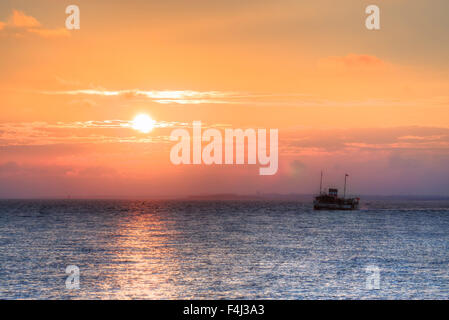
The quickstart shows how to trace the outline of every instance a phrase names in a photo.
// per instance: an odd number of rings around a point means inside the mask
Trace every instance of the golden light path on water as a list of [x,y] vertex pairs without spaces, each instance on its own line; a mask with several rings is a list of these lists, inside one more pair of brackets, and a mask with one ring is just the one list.
[[110,298],[121,299],[143,298],[148,299],[163,299],[169,297],[176,297],[177,293],[173,284],[175,279],[179,278],[179,268],[174,257],[176,249],[170,246],[171,241],[170,222],[162,219],[157,213],[144,213],[137,211],[128,214],[118,225],[118,235],[113,245],[117,248],[112,257],[110,272],[112,283],[106,282],[101,285],[101,291],[110,294]]

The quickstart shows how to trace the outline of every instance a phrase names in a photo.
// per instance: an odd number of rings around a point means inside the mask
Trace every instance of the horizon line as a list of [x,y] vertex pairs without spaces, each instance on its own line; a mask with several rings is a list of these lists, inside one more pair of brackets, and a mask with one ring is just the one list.
[[[0,196],[0,200],[196,200],[234,200],[240,200],[287,200],[292,201],[296,197],[301,201],[307,200],[304,198],[312,198],[318,194],[314,193],[271,193],[249,194],[225,193],[217,193],[215,194],[196,194],[180,196],[160,195],[156,196],[152,195],[124,196],[116,195],[102,195],[84,196],[77,195],[57,196],[29,196],[6,197]],[[449,195],[409,194],[360,194],[356,195],[363,201],[363,197],[372,200],[383,198],[403,198],[412,199],[414,198],[422,200],[428,199],[431,200],[449,200]],[[355,195],[347,195],[351,197]]]

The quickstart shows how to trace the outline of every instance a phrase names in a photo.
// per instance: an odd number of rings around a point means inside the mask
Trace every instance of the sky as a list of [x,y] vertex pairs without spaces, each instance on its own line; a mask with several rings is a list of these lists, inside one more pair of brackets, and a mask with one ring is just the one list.
[[[342,188],[345,174],[349,174],[349,193],[363,195],[449,195],[449,21],[446,16],[449,6],[447,1],[390,0],[380,1],[341,0],[338,6],[331,0],[302,1],[296,0],[222,1],[198,0],[130,1],[1,0],[0,5],[0,198],[71,197],[156,197],[161,196],[180,197],[196,194],[315,193],[319,191],[320,170],[324,171],[324,185]],[[274,176],[260,176],[258,165],[174,165],[170,160],[170,151],[174,144],[169,138],[173,129],[182,128],[191,131],[192,121],[201,121],[205,128],[279,129],[279,169]],[[370,3],[380,6],[381,30],[367,30],[365,9]],[[65,29],[66,7],[73,4],[80,7],[80,30]],[[141,113],[155,120],[154,128],[146,133],[133,129],[133,119]]]

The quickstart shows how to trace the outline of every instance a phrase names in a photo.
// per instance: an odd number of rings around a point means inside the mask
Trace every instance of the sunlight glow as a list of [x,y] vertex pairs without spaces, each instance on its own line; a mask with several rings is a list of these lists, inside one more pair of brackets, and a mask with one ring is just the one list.
[[149,116],[145,114],[140,114],[136,116],[132,122],[132,128],[139,131],[143,133],[149,133],[154,127],[156,122]]

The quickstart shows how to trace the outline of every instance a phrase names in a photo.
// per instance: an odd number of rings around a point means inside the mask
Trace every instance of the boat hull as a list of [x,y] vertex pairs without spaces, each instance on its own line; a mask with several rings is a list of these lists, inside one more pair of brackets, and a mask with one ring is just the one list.
[[329,197],[317,197],[313,203],[315,211],[316,210],[358,210],[359,206],[359,202],[357,197],[357,199],[340,199],[342,198],[329,199]]
[[359,208],[358,204],[350,204],[352,205],[347,204],[341,205],[343,204],[330,204],[314,203],[314,210],[358,210]]

